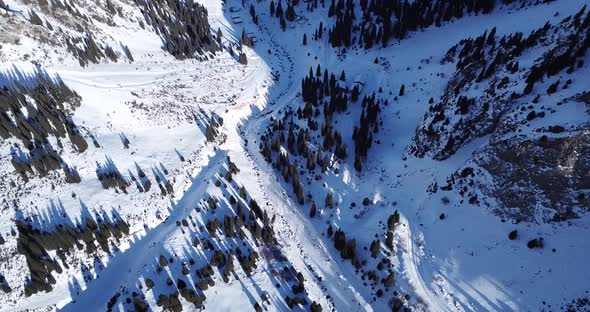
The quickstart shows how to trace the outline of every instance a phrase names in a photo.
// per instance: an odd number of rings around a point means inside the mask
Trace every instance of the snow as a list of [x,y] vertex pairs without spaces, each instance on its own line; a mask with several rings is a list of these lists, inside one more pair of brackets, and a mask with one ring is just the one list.
[[[395,233],[396,251],[390,256],[396,273],[396,291],[412,295],[413,308],[435,311],[534,311],[544,308],[542,301],[556,305],[587,294],[590,273],[586,269],[590,247],[590,216],[560,224],[504,223],[485,208],[461,204],[459,196],[449,198],[450,204],[442,204],[440,195],[425,192],[434,181],[441,181],[470,163],[472,153],[486,145],[486,138],[474,141],[444,163],[427,158],[417,159],[405,153],[431,97],[441,97],[447,79],[455,64],[440,65],[440,60],[452,45],[464,38],[477,36],[496,26],[499,36],[517,31],[527,34],[550,20],[555,22],[578,11],[586,0],[563,0],[519,10],[503,9],[486,16],[470,16],[439,28],[431,27],[385,49],[352,49],[343,57],[324,40],[319,42],[310,39],[319,22],[330,25],[323,8],[307,14],[307,18],[288,24],[288,31],[281,32],[278,19],[268,17],[268,2],[246,1],[243,9],[238,1],[229,0],[227,5],[241,9],[233,13],[215,0],[202,0],[208,11],[212,29],[222,28],[225,43],[238,41],[243,27],[257,35],[255,48],[246,48],[248,66],[239,65],[227,52],[219,53],[212,60],[201,62],[194,60],[179,61],[162,51],[160,38],[148,31],[96,24],[110,38],[127,44],[137,60],[133,63],[103,63],[80,68],[74,60],[50,61],[43,67],[50,76],[58,76],[84,99],[72,118],[85,134],[93,134],[100,144],[79,155],[66,145],[61,157],[81,174],[81,184],[57,184],[54,176],[33,181],[17,196],[25,215],[41,214],[57,201],[64,207],[66,220],[80,220],[82,204],[94,212],[115,210],[130,224],[133,235],[119,246],[120,251],[100,257],[103,269],[90,269],[95,278],[86,282],[81,271],[72,268],[59,275],[53,291],[26,298],[1,295],[0,311],[52,308],[67,311],[102,311],[113,294],[122,287],[133,288],[151,274],[160,254],[181,254],[192,247],[189,234],[183,233],[174,223],[192,215],[204,225],[208,218],[194,213],[194,206],[209,193],[223,197],[213,183],[229,155],[241,171],[237,178],[264,209],[277,216],[275,231],[281,247],[291,264],[304,274],[310,299],[320,302],[325,311],[386,311],[391,297],[374,300],[370,287],[366,287],[350,262],[342,260],[325,233],[329,223],[344,229],[347,236],[357,238],[357,249],[368,246],[377,234],[383,239],[382,223],[397,209],[403,217]],[[383,87],[383,93],[377,95],[390,101],[381,114],[384,124],[360,175],[354,170],[352,158],[338,164],[341,174],[329,173],[306,189],[317,199],[325,198],[324,182],[338,203],[334,210],[323,209],[321,216],[312,220],[308,217],[309,205],[299,206],[287,185],[258,152],[259,135],[270,125],[269,118],[292,105],[300,105],[300,79],[318,64],[338,74],[344,68],[349,86],[352,81],[364,81],[363,94],[370,94]],[[207,311],[249,310],[264,292],[270,295],[273,310],[289,310],[284,301],[285,292],[274,286],[271,263],[262,263],[251,278],[233,279],[226,285],[216,271],[216,286],[205,292]],[[103,163],[108,157],[128,180],[139,165],[154,183],[152,168],[166,168],[175,190],[174,196],[160,197],[155,182],[150,193],[140,193],[131,185],[129,195],[102,189],[95,173],[97,163]],[[203,129],[192,117],[202,109],[223,117],[222,132],[228,137],[218,146],[206,142]],[[557,120],[575,125],[585,121],[583,105],[569,105],[546,119],[532,121],[529,128],[537,128]],[[23,40],[20,46],[8,44],[6,59],[15,59],[0,66],[2,74],[14,68],[30,73],[34,68],[27,62],[18,62],[17,53],[31,50],[35,42]],[[20,287],[28,274],[24,257],[18,256],[12,267],[0,262],[0,271],[14,289]],[[351,153],[354,145],[349,138],[360,108],[353,103],[350,115],[339,115],[338,123]],[[1,176],[15,174],[9,162],[10,144],[0,144]],[[1,209],[0,233],[10,233],[15,209]],[[526,249],[528,239],[546,237],[544,250]],[[252,2],[261,20],[259,27],[253,24],[247,9]],[[579,77],[564,97],[584,88],[584,77]],[[509,241],[506,234],[518,228],[520,239]],[[406,95],[393,102],[402,83],[406,85]],[[359,208],[365,196],[374,202],[369,208]],[[75,255],[84,264],[94,263],[80,252]],[[154,292],[145,291],[148,302],[155,305]],[[302,33],[308,33],[308,46],[301,46]],[[123,147],[121,134],[130,140],[129,150]],[[232,16],[241,16],[242,24],[232,24]],[[15,194],[2,193],[9,200],[15,199]],[[548,81],[535,87],[545,91]],[[372,63],[377,56],[386,62]],[[358,208],[348,209],[353,201]],[[443,211],[446,220],[438,219]],[[14,239],[6,244],[15,247]]]

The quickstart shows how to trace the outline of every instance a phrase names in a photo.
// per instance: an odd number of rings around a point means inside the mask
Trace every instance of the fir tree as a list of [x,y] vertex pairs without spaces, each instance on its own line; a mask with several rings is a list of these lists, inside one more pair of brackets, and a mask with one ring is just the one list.
[[241,52],[239,56],[239,63],[245,65],[249,64],[248,63],[246,54],[243,52]]
[[310,218],[314,218],[316,214],[316,210],[317,210],[315,203],[312,203],[312,205],[310,211]]
[[222,42],[222,32],[220,28],[218,28],[216,38],[219,45],[221,48]]
[[285,31],[286,29],[286,22],[284,18],[282,17],[280,17],[280,25],[282,30]]

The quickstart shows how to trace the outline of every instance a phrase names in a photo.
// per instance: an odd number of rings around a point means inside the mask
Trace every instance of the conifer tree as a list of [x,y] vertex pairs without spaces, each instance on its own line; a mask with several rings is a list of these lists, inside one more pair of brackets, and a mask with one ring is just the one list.
[[333,196],[331,192],[329,192],[326,197],[325,202],[325,206],[328,207],[332,208],[333,206]]
[[220,47],[222,46],[222,32],[220,28],[218,28],[217,33],[217,41]]
[[248,63],[246,54],[243,52],[241,52],[239,56],[239,63],[245,65],[249,64]]
[[286,22],[285,20],[281,15],[280,20],[280,25],[282,30],[285,31],[286,29]]
[[31,9],[29,12],[30,20],[31,23],[35,25],[43,26],[43,23],[41,19],[35,11]]
[[283,18],[283,11],[282,4],[281,0],[279,0],[276,10],[276,17],[282,20]]
[[310,218],[311,218],[315,217],[317,208],[315,204],[316,203],[312,203],[312,205],[310,211]]

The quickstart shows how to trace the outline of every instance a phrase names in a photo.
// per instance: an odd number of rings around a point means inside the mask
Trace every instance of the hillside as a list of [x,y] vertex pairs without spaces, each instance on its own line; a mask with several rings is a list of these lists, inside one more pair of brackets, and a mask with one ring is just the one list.
[[589,87],[590,9],[583,0],[340,1],[132,0],[0,0],[0,311],[289,311],[590,311],[590,274],[586,269],[590,251],[590,91]]

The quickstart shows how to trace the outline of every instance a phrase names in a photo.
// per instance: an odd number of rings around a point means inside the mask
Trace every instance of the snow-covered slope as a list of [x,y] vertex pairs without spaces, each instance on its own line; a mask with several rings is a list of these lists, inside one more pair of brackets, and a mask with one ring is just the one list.
[[[0,0],[0,173],[0,311],[38,310],[43,311],[249,310],[362,311],[525,311],[588,310],[590,197],[588,53],[590,16],[583,0],[529,1],[476,1],[482,8],[435,2],[416,26],[399,27],[416,21],[407,15],[414,7],[397,7],[378,16],[383,4],[363,1],[301,2],[182,0],[33,1]],[[387,25],[399,31],[373,45],[371,35],[382,38]]]

